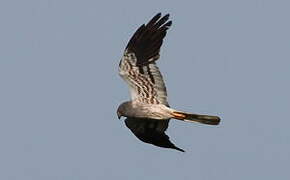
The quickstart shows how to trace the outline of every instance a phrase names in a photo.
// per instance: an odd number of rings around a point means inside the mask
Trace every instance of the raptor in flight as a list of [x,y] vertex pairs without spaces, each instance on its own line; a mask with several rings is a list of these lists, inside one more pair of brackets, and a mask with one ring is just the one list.
[[129,86],[131,97],[131,101],[124,102],[119,106],[117,111],[118,117],[124,116],[126,117],[125,124],[135,135],[139,139],[144,142],[152,144],[161,147],[175,149],[184,152],[184,150],[174,145],[169,139],[165,132],[168,127],[168,123],[171,118],[184,121],[213,125],[218,125],[220,121],[220,118],[216,116],[193,114],[180,111],[170,108],[167,99],[167,94],[165,85],[161,74],[155,62],[159,59],[160,48],[167,31],[173,22],[169,21],[169,14],[162,17],[160,12],[146,24],[141,25],[134,34],[128,43],[123,56],[119,64],[119,73]]

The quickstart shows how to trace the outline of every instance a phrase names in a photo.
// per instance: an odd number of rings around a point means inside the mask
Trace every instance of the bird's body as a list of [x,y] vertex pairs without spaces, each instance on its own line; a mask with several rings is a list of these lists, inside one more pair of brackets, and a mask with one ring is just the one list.
[[147,118],[159,120],[167,120],[171,118],[172,118],[172,112],[173,112],[171,108],[169,108],[163,104],[153,104],[141,103],[137,103],[134,101],[129,101],[120,105],[119,108],[118,112],[122,112],[122,116],[129,117],[143,118]]
[[172,148],[180,151],[184,151],[170,142],[169,138],[165,133],[170,119],[172,118],[185,121],[204,123],[202,124],[216,125],[220,123],[220,118],[216,116],[203,115],[187,113],[170,108],[167,99],[167,92],[163,78],[155,61],[159,59],[160,48],[167,31],[172,23],[169,19],[169,14],[162,17],[160,12],[145,25],[140,26],[128,43],[123,56],[119,64],[119,74],[129,86],[132,100],[122,103],[117,110],[118,117],[124,116],[128,118],[125,121],[126,125],[136,136],[138,138],[144,142],[167,148]]

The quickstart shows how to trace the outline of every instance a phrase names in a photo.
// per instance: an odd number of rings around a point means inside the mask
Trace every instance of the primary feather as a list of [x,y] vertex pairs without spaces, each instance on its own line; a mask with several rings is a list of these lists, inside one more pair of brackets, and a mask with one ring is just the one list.
[[169,14],[168,14],[161,18],[161,13],[159,13],[151,19],[146,25],[144,24],[140,26],[129,41],[127,45],[122,59],[119,65],[119,73],[124,80],[128,83],[130,90],[132,100],[150,104],[164,104],[168,105],[166,88],[161,74],[155,62],[159,57],[160,48],[162,44],[164,38],[166,34],[167,29],[171,26],[172,22],[167,20],[169,19]]

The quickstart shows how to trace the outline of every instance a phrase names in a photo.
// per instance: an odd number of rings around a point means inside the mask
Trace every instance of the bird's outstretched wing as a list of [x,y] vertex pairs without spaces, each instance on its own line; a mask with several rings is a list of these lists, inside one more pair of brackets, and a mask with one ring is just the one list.
[[184,150],[175,146],[169,139],[169,138],[165,133],[166,130],[168,126],[169,120],[161,120],[163,121],[153,119],[133,118],[127,118],[125,121],[126,126],[131,130],[138,139],[146,143],[152,144],[160,147],[176,149],[176,150],[184,152]]
[[166,88],[161,74],[155,62],[159,57],[160,48],[162,44],[164,38],[166,34],[167,29],[171,26],[172,22],[168,21],[169,17],[169,13],[161,18],[161,13],[158,13],[145,25],[140,26],[129,41],[119,65],[119,73],[124,80],[128,83],[130,90],[131,96],[134,101],[151,104],[164,104],[168,105]]

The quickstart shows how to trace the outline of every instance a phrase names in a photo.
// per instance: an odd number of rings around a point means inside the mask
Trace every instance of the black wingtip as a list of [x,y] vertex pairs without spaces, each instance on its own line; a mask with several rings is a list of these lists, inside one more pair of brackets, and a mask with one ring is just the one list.
[[170,16],[170,14],[168,13],[163,17],[168,20]]
[[147,26],[151,26],[150,27],[154,25],[157,20],[158,22],[158,18],[159,20],[162,14],[160,12],[156,14],[147,24]]
[[172,21],[169,21],[165,24],[163,25],[169,27],[172,25]]
[[177,150],[181,152],[185,152],[186,151],[182,149],[175,146],[175,147],[172,148],[176,150]]
[[163,18],[161,13],[158,13],[145,25],[140,26],[134,34],[128,43],[126,48],[129,52],[133,52],[137,58],[137,65],[140,66],[146,65],[155,61],[158,59],[159,55],[160,48],[163,42],[163,40],[166,34],[166,32],[172,24],[172,21],[169,21],[169,14],[164,15]]

